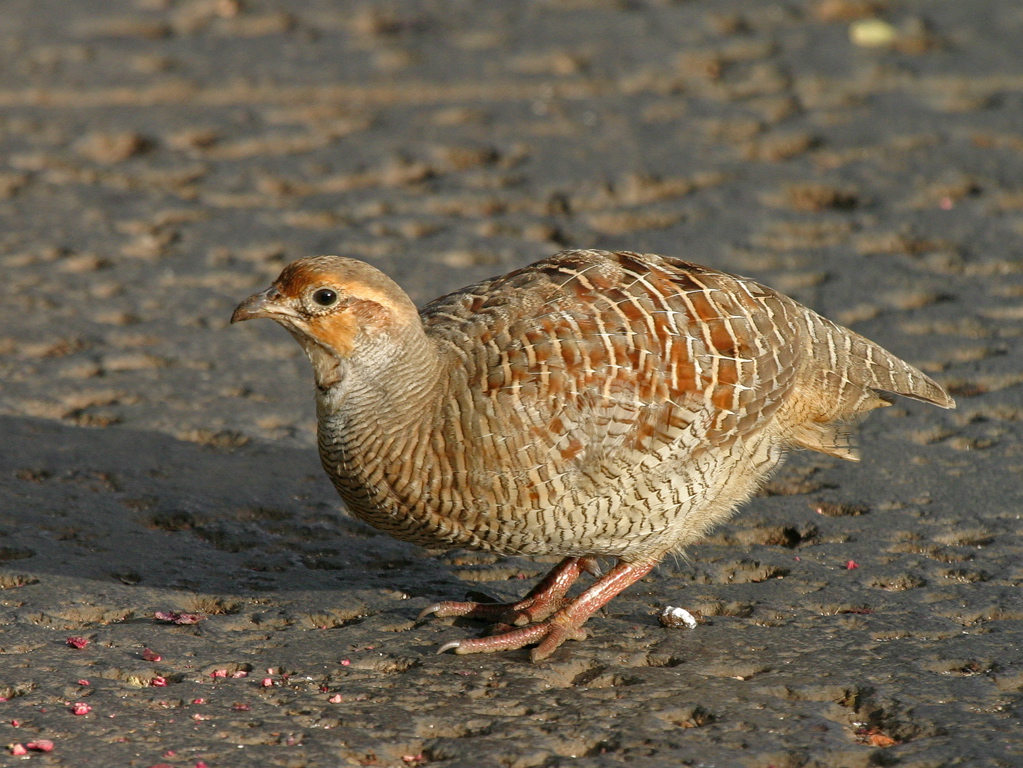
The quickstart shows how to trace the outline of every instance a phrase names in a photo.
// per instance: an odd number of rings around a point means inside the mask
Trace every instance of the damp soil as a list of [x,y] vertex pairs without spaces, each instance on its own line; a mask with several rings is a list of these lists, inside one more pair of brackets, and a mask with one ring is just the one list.
[[[920,0],[410,2],[285,2],[281,0],[9,0],[0,19],[0,643],[0,763],[85,768],[104,766],[509,766],[930,767],[1023,765],[1023,250],[1023,63],[1018,54],[1023,12],[1012,3]],[[955,412],[901,400],[863,424],[861,464],[798,453],[731,522],[624,593],[587,624],[590,636],[534,666],[523,651],[484,656],[435,655],[439,644],[484,631],[472,620],[414,620],[428,603],[474,595],[506,600],[522,594],[552,563],[425,549],[395,541],[348,516],[318,466],[310,372],[295,343],[271,323],[228,327],[231,309],[295,258],[320,252],[359,256],[389,272],[418,302],[570,246],[661,252],[758,278],[880,343],[925,370],[958,398]],[[699,620],[695,628],[661,626],[665,606],[684,607]]]

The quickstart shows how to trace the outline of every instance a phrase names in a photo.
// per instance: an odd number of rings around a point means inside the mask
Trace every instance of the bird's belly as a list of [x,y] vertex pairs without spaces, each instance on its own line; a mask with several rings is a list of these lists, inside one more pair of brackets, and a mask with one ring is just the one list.
[[736,442],[732,451],[706,450],[684,456],[667,456],[661,463],[628,464],[610,468],[603,478],[560,478],[556,492],[543,492],[524,483],[515,501],[494,506],[468,520],[487,549],[503,554],[563,556],[610,556],[632,560],[660,556],[700,538],[709,528],[730,516],[736,506],[747,499],[780,461],[782,454],[777,440],[764,432]]
[[325,468],[350,511],[361,519],[399,539],[434,548],[467,548],[507,555],[548,556],[609,556],[632,560],[660,556],[700,538],[713,525],[727,518],[738,504],[747,499],[780,460],[779,440],[762,430],[732,442],[727,451],[718,446],[680,453],[622,455],[593,475],[534,465],[530,473],[494,472],[467,478],[433,468],[410,486],[401,486],[381,463],[370,472],[368,464],[345,461],[328,451],[323,454]]

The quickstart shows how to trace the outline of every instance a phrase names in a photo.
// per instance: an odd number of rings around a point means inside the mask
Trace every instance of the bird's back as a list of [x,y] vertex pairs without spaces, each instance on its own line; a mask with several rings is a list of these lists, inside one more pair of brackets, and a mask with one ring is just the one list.
[[469,398],[476,415],[498,414],[509,421],[499,425],[508,436],[530,436],[524,442],[540,441],[562,461],[585,465],[631,448],[647,453],[684,438],[687,430],[698,429],[693,449],[707,448],[734,433],[746,432],[769,419],[794,384],[799,347],[787,341],[776,320],[788,320],[789,306],[765,288],[683,261],[648,255],[571,250],[496,279],[476,284],[428,304],[421,313],[428,334],[446,346],[466,379],[458,394]]
[[947,396],[923,374],[870,342],[759,284],[676,259],[632,253],[569,251],[496,279],[480,283],[434,301],[421,311],[425,328],[450,360],[445,459],[452,484],[458,485],[466,524],[493,537],[495,549],[533,554],[629,554],[643,548],[670,548],[695,538],[753,492],[787,447],[805,447],[853,458],[842,423],[883,403],[872,390],[883,389],[947,405]]

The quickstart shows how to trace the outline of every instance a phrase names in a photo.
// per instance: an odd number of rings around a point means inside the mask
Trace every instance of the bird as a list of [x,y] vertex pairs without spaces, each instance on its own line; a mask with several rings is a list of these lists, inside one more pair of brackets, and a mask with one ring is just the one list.
[[[428,606],[418,618],[462,616],[491,622],[491,634],[446,642],[437,651],[464,654],[526,648],[535,663],[548,657],[568,639],[584,639],[586,619],[672,553],[680,553],[750,498],[791,449],[809,449],[852,461],[859,458],[852,434],[862,415],[891,403],[882,392],[954,409],[954,400],[933,379],[866,338],[755,281],[676,258],[628,251],[566,250],[513,272],[463,288],[417,308],[406,292],[380,270],[356,259],[332,255],[305,257],[287,265],[272,285],[237,306],[230,322],[269,317],[288,330],[308,356],[315,377],[318,448],[323,467],[351,514],[398,539],[436,549],[464,548],[509,556],[562,558],[522,600],[505,604],[445,601]],[[571,598],[569,590],[583,573],[593,574],[593,583]],[[615,563],[602,574],[599,561]]]

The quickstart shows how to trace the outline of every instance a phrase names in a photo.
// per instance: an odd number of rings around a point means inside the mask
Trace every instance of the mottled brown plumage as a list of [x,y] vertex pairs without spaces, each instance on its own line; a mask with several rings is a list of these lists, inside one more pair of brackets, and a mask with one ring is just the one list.
[[[752,494],[789,448],[807,448],[854,460],[846,424],[884,403],[875,392],[884,390],[951,408],[955,403],[933,380],[866,339],[758,283],[672,258],[623,252],[567,251],[519,270],[442,297],[418,312],[405,293],[377,269],[351,259],[326,255],[289,264],[272,287],[241,304],[231,320],[269,316],[289,330],[307,352],[316,373],[320,452],[325,469],[352,513],[401,539],[433,547],[463,547],[511,555],[557,555],[566,559],[521,602],[507,607],[448,602],[429,607],[423,614],[475,616],[499,621],[499,635],[444,645],[460,653],[509,649],[539,642],[533,659],[545,658],[566,639],[583,636],[581,626],[591,613],[648,572],[663,556],[698,539]],[[572,582],[600,556],[617,558],[617,565],[571,602],[563,599]]]

